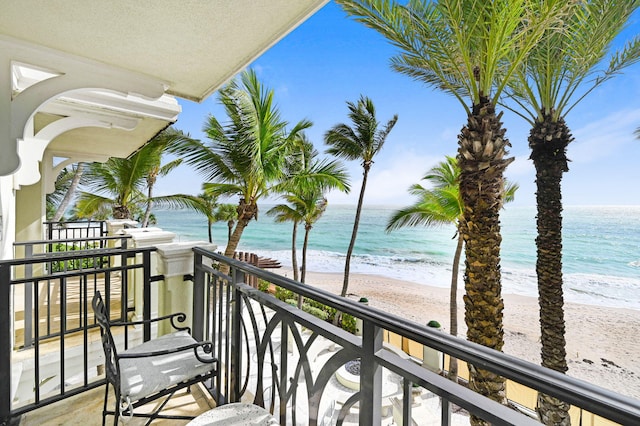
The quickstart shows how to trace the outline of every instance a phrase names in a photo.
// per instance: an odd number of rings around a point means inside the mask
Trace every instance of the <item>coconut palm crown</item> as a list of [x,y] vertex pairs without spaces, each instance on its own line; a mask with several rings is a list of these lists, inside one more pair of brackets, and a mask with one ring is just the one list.
[[196,172],[203,176],[207,182],[203,186],[205,192],[217,197],[238,197],[237,222],[225,250],[225,256],[232,256],[237,247],[243,232],[250,221],[258,218],[258,201],[272,191],[274,186],[281,181],[284,176],[285,161],[299,133],[313,124],[309,120],[303,120],[295,124],[291,130],[287,130],[288,123],[282,119],[273,99],[274,92],[264,87],[253,70],[249,70],[242,73],[239,80],[234,80],[220,90],[218,98],[225,110],[228,120],[225,124],[211,114],[206,121],[203,130],[208,138],[208,143],[190,138],[172,146],[171,150],[195,168]]

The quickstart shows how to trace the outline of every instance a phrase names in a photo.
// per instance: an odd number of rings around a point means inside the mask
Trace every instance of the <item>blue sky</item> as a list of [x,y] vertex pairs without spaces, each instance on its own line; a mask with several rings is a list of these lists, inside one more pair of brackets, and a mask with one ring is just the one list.
[[[455,99],[391,70],[388,60],[396,51],[383,37],[351,19],[332,1],[251,64],[265,85],[275,90],[275,100],[284,119],[293,124],[305,117],[315,124],[307,133],[320,152],[324,152],[323,134],[337,123],[348,122],[346,101],[355,102],[362,95],[370,97],[376,106],[379,121],[385,122],[397,113],[399,119],[372,167],[365,197],[365,205],[409,205],[414,199],[405,191],[446,155],[456,155],[457,135],[466,121],[464,109]],[[640,125],[640,64],[636,64],[614,79],[600,86],[571,111],[566,120],[576,140],[569,145],[570,170],[563,178],[563,201],[565,205],[640,205],[640,141],[632,134]],[[535,206],[535,175],[527,142],[529,125],[521,118],[505,110],[503,121],[512,147],[509,153],[517,159],[507,168],[506,177],[520,185],[514,205]],[[204,138],[201,129],[209,112],[224,122],[225,116],[215,94],[200,104],[180,100],[183,110],[175,126],[195,137]],[[158,194],[199,193],[203,180],[186,166],[182,167],[158,183]],[[351,176],[352,188],[351,194],[331,193],[328,198],[331,204],[356,204],[361,181],[361,165],[356,161],[346,163]],[[621,39],[640,33],[640,15],[636,14]]]

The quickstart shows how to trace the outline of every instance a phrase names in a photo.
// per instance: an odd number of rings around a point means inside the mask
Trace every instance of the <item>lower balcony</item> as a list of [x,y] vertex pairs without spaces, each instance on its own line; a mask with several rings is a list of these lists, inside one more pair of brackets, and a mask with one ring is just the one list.
[[[532,406],[515,395],[535,395],[539,391],[570,403],[573,424],[640,424],[640,402],[550,370],[344,298],[198,247],[193,249],[193,272],[179,277],[164,275],[154,269],[155,248],[135,249],[116,247],[90,253],[45,254],[34,258],[0,262],[0,378],[0,418],[3,424],[26,424],[66,424],[73,420],[86,424],[100,424],[105,378],[99,333],[89,303],[96,289],[104,293],[114,318],[147,318],[170,311],[187,310],[194,338],[211,341],[220,366],[217,374],[207,386],[175,399],[170,409],[197,415],[213,406],[239,401],[254,403],[269,410],[284,425],[391,425],[431,425],[468,424],[471,414],[496,425],[539,424]],[[460,359],[463,378],[466,365],[491,371],[507,378],[506,404],[500,404],[471,391],[463,379],[457,384],[443,377],[450,357]],[[326,321],[320,308],[303,310],[272,295],[275,288],[298,295],[318,306],[336,310],[355,322],[355,334]],[[122,345],[145,341],[163,333],[163,329],[133,328],[118,336]],[[65,260],[96,258],[99,254],[101,263],[83,263],[83,268],[52,272],[50,263]],[[83,417],[67,414],[80,405]],[[402,351],[405,341],[419,351]]]

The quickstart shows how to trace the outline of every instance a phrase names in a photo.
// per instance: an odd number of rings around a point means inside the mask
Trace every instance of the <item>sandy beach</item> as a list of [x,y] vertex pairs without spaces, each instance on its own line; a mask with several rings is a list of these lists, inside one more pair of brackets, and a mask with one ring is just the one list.
[[[567,351],[569,370],[566,374],[640,400],[640,311],[574,304],[565,304]],[[352,274],[349,286],[350,297],[357,298],[367,296],[369,305],[399,316],[422,323],[432,320],[440,321],[445,331],[449,331],[449,290],[374,275]],[[536,298],[504,294],[505,309],[504,314],[505,343],[504,352],[535,363],[540,364],[540,338],[538,305]],[[307,284],[338,294],[342,285],[342,274],[307,272]],[[466,333],[462,292],[458,292],[458,308],[459,336],[464,338]],[[291,277],[291,270],[281,269],[279,273]],[[459,286],[464,287],[461,280]]]

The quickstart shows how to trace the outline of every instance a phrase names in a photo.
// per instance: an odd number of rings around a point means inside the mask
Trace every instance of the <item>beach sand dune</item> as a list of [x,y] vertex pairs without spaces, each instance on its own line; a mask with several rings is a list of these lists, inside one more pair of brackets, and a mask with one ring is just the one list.
[[[565,311],[568,369],[566,374],[640,400],[640,311],[574,304],[565,304]],[[449,331],[449,289],[441,288],[372,275],[351,274],[348,296],[354,298],[367,297],[371,306],[413,321],[424,324],[430,320],[436,320],[441,323],[445,331]],[[505,342],[504,352],[536,364],[540,364],[540,342],[539,313],[537,299],[518,295],[506,294],[504,298],[504,320]],[[339,295],[342,285],[342,274],[308,272],[306,283]],[[458,336],[464,338],[466,334],[462,293],[458,292]],[[281,269],[279,273],[291,277],[291,270]]]

